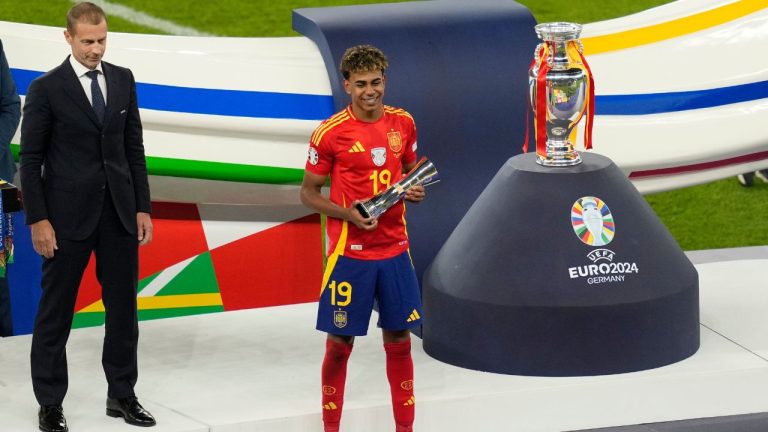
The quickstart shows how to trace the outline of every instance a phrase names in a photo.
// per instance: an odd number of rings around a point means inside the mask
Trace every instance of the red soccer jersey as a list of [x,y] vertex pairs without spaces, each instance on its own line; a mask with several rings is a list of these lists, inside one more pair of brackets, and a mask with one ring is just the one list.
[[[357,119],[350,106],[321,123],[311,137],[306,170],[318,175],[331,176],[330,200],[340,206],[348,208],[353,200],[366,200],[403,178],[403,164],[410,164],[416,161],[416,130],[413,118],[405,110],[384,105],[384,115],[377,122],[369,123]],[[377,229],[365,232],[348,221],[327,217],[326,231],[329,242],[328,254],[337,254],[359,259],[381,259],[394,257],[408,249],[408,238],[406,230],[404,203],[400,201],[379,217]]]

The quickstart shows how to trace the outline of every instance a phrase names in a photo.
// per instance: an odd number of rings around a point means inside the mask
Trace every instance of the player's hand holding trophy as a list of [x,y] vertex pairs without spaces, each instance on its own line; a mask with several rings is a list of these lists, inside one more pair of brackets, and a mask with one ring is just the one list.
[[435,183],[440,180],[437,170],[432,162],[424,156],[418,163],[404,178],[365,202],[360,202],[356,204],[356,208],[364,218],[377,218],[403,198],[408,190],[417,185],[427,186]]

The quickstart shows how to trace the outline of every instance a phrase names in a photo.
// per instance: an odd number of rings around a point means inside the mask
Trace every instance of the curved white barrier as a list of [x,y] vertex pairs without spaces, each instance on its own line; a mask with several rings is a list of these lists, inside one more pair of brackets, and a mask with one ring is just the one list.
[[[597,112],[594,129],[594,150],[613,159],[642,192],[660,191],[709,181],[768,166],[768,140],[761,127],[768,122],[768,65],[759,53],[768,52],[768,6],[762,1],[683,0],[624,18],[586,25],[584,33],[585,50],[596,78]],[[332,114],[331,88],[325,67],[316,46],[306,38],[227,38],[166,36],[110,33],[106,61],[131,67],[137,80],[154,201],[279,205],[297,203],[296,186],[301,179],[308,137],[318,122]],[[59,28],[0,22],[0,34],[21,94],[33,77],[58,65],[70,51]]]
[[642,192],[666,190],[705,182],[768,166],[768,136],[762,126],[768,122],[768,64],[760,53],[768,51],[768,2],[757,0],[732,1],[712,0],[682,0],[623,18],[586,25],[583,34],[586,53],[596,79],[598,115],[594,127],[594,151],[610,156]]

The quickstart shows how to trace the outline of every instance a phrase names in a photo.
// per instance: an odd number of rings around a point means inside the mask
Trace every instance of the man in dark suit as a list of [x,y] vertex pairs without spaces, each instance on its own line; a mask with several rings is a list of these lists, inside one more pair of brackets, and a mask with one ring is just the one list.
[[[8,65],[1,41],[0,42],[0,179],[13,183],[16,170],[16,165],[9,145],[17,129],[20,119],[20,99],[17,93],[15,84]],[[13,335],[12,315],[10,297],[10,290],[8,284],[8,273],[10,269],[6,267],[6,273],[4,277],[0,277],[0,337]]]
[[131,71],[102,61],[107,39],[107,21],[103,9],[86,1],[72,7],[67,16],[67,30],[63,33],[73,52],[62,64],[32,82],[25,100],[21,132],[21,183],[27,224],[31,227],[33,247],[43,257],[42,292],[32,340],[31,367],[34,393],[40,405],[39,426],[45,432],[63,432],[68,430],[62,407],[68,383],[65,345],[71,328],[77,291],[91,253],[95,253],[97,277],[102,287],[102,296],[106,314],[102,362],[108,385],[106,414],[113,417],[123,417],[127,423],[151,427],[156,421],[138,402],[133,391],[137,378],[137,351],[138,333],[137,314],[138,246],[152,240],[150,196],[134,79]]

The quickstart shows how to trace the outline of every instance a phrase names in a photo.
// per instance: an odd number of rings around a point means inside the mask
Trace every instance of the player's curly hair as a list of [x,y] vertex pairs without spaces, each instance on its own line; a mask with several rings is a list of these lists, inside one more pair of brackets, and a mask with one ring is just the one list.
[[381,70],[383,74],[388,66],[388,59],[381,50],[371,45],[359,45],[348,48],[345,52],[340,63],[340,70],[345,80],[349,79],[351,72],[368,72]]

